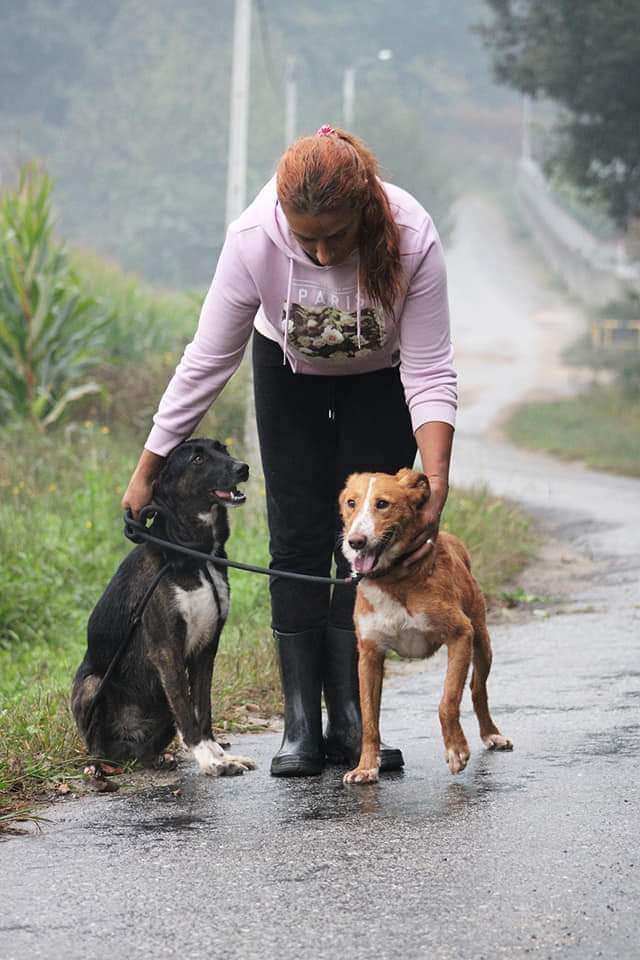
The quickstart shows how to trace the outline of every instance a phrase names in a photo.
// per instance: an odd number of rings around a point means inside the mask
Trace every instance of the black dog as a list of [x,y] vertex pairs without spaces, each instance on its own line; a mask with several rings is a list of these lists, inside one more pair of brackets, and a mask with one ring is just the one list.
[[[229,607],[229,588],[226,569],[146,543],[130,551],[92,612],[88,625],[88,648],[73,683],[72,705],[75,721],[92,755],[118,762],[133,758],[148,766],[156,763],[177,732],[186,746],[192,750],[201,772],[210,775],[234,775],[256,767],[252,759],[227,755],[212,735],[211,686],[214,659]],[[248,480],[249,466],[232,458],[221,442],[191,439],[174,448],[153,486],[153,505],[157,510],[150,533],[163,539],[180,541],[199,551],[225,557],[224,546],[229,534],[227,507],[242,504],[246,497],[235,488],[237,483]],[[95,693],[115,653],[129,629],[132,613],[167,558],[173,565],[159,581],[124,654],[93,705]]]

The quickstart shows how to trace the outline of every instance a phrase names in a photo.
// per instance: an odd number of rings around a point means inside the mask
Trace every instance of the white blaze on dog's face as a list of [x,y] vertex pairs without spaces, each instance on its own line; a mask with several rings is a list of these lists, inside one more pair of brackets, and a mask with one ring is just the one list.
[[368,474],[354,474],[348,478],[347,483],[340,497],[340,506],[344,529],[342,551],[356,573],[367,575],[374,571],[381,572],[406,550],[419,531],[420,517],[419,512],[429,497],[429,487],[426,475],[404,468],[395,475],[378,473]]

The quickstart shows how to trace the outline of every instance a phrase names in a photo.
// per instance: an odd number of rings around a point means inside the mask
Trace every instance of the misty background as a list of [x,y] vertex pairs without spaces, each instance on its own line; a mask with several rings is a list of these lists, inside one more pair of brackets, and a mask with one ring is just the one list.
[[[2,0],[0,135],[0,184],[14,180],[21,161],[40,157],[55,181],[54,199],[59,230],[71,243],[95,249],[155,283],[173,287],[204,286],[212,275],[224,236],[230,85],[234,6],[232,0],[153,0],[152,4],[129,0],[27,0],[21,3]],[[377,153],[385,177],[411,191],[431,213],[445,239],[451,234],[453,201],[472,184],[512,183],[521,135],[521,97],[493,81],[491,59],[475,28],[490,16],[482,0],[415,0],[300,3],[264,0],[253,5],[247,198],[270,177],[285,146],[284,74],[287,58],[295,56],[298,91],[297,136],[312,133],[321,123],[341,124],[344,69],[357,64],[354,129]],[[392,59],[382,63],[375,58],[381,47],[392,50]]]

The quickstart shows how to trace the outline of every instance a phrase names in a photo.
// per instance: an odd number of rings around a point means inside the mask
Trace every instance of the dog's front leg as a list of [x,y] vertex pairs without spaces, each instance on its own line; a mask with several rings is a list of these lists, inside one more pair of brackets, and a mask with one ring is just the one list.
[[470,754],[469,747],[459,720],[461,700],[471,660],[473,631],[470,623],[456,627],[454,636],[447,642],[448,663],[443,693],[439,708],[439,715],[445,748],[445,759],[452,774],[457,774],[466,767]]
[[191,700],[185,661],[178,651],[167,646],[155,645],[149,652],[149,656],[158,671],[163,688],[174,717],[180,738],[185,746],[192,751],[201,773],[208,775],[237,775],[243,773],[247,767],[228,758],[223,749],[211,738],[202,738],[198,720]]
[[377,782],[379,778],[380,756],[380,742],[379,723],[385,651],[374,641],[359,638],[359,660],[358,664],[360,699],[362,718],[362,743],[360,760],[357,767],[346,774],[342,780],[346,783],[364,784]]
[[[193,706],[199,730],[199,743],[194,753],[199,764],[201,772],[210,775],[236,773],[242,773],[246,770],[255,769],[256,765],[255,761],[247,757],[228,754],[216,741],[212,728],[211,691],[214,661],[219,637],[219,633],[212,645],[198,653],[188,664],[188,668]],[[197,753],[195,752],[203,743],[206,747]],[[208,760],[213,754],[213,767]],[[204,768],[200,759],[204,759]]]

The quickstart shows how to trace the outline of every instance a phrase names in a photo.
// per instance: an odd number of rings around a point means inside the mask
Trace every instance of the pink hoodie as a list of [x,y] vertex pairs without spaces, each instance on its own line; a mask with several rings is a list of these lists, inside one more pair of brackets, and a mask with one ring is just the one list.
[[384,316],[382,310],[361,297],[357,250],[340,266],[316,266],[293,237],[277,199],[275,178],[271,179],[237,221],[230,225],[217,268],[202,308],[195,337],[188,346],[160,402],[145,448],[163,456],[190,434],[239,365],[253,328],[280,345],[294,372],[323,375],[341,375],[366,372],[398,364],[414,429],[429,421],[456,422],[456,380],[450,336],[445,266],[439,237],[429,215],[411,195],[396,186],[384,184],[400,234],[400,252],[406,279],[405,290],[395,305],[395,318]]

